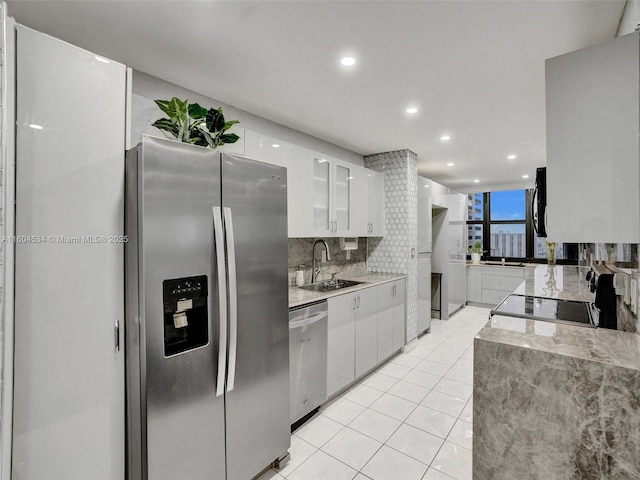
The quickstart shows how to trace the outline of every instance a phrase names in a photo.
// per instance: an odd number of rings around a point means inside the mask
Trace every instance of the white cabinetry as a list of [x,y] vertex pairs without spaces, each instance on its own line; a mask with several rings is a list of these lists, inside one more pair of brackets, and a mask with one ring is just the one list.
[[355,337],[356,327],[354,309],[355,296],[347,294],[333,297],[328,300],[327,382],[327,395],[330,396],[351,382],[355,379]]
[[328,298],[327,395],[331,396],[373,368],[405,345],[405,311],[406,281],[403,279]]
[[287,168],[287,195],[288,217],[288,237],[292,238],[299,237],[313,237],[313,221],[312,208],[314,183],[312,158],[309,150],[295,145],[283,142],[280,163]]
[[524,280],[524,269],[520,267],[508,268],[510,267],[496,267],[482,266],[482,288],[481,299],[482,303],[489,304],[494,306],[501,302],[504,298],[515,290]]
[[351,236],[384,236],[384,178],[383,174],[363,167],[355,166],[352,169],[352,204],[353,217]]
[[562,242],[635,243],[640,242],[640,146],[638,133],[640,129],[639,36],[637,32],[596,45],[546,60],[547,206],[547,232],[550,239]]
[[316,153],[313,157],[313,236],[350,236],[351,220],[351,176],[352,165]]
[[467,266],[467,299],[469,302],[482,303],[482,266]]
[[275,138],[249,130],[245,130],[244,135],[244,152],[246,157],[268,163],[277,165],[281,165],[281,161],[283,149],[282,143]]
[[370,227],[368,231],[368,236],[380,237],[385,235],[385,228],[384,224],[385,220],[384,207],[385,206],[384,199],[384,174],[370,169],[365,169],[369,180],[369,219]]
[[[20,236],[40,235],[48,241],[16,244],[15,281],[15,345],[12,478],[30,480],[51,478],[120,480],[124,478],[124,352],[116,344],[116,322],[123,323],[124,307],[124,214],[123,210],[125,131],[126,67],[113,61],[106,63],[93,54],[44,34],[19,26],[17,30],[16,234]],[[82,242],[83,236],[111,238],[114,242]],[[123,331],[119,331],[120,341],[124,342]]]
[[378,360],[377,356],[378,344],[378,332],[377,328],[378,318],[378,287],[374,287],[358,291],[356,295],[356,327],[355,370],[356,378],[376,366]]
[[329,396],[347,385],[357,377],[374,367],[377,363],[377,328],[378,310],[377,287],[372,287],[352,293],[337,296],[328,299],[328,346],[327,391]]
[[[405,318],[406,284],[406,280],[402,279],[379,286],[378,300],[379,312],[378,311],[379,319],[378,324],[380,329],[387,337],[379,336],[378,343],[379,352],[378,357],[379,361],[387,357],[404,346],[406,342],[406,322]],[[391,333],[390,337],[387,335]]]

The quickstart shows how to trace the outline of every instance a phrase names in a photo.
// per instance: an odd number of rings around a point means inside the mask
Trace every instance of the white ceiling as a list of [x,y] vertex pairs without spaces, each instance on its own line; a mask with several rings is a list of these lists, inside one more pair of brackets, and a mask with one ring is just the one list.
[[[380,1],[238,1],[49,1],[8,0],[8,14],[26,25],[197,92],[364,155],[406,148],[418,154],[419,173],[461,191],[469,191],[532,185],[536,167],[545,165],[545,124],[544,59],[614,37],[624,8],[624,0]],[[357,58],[355,67],[345,68],[338,61],[347,53]],[[404,110],[409,106],[419,107],[419,113],[409,116]],[[439,139],[444,133],[452,135],[446,144]],[[516,160],[506,160],[509,154],[517,155]]]

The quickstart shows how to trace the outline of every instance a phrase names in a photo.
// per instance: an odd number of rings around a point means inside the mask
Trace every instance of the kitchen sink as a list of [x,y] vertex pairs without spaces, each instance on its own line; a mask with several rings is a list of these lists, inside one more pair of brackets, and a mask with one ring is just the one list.
[[299,288],[307,290],[322,292],[327,292],[341,289],[361,284],[366,282],[351,281],[347,280],[330,280],[332,281],[319,282],[307,285],[301,286]]

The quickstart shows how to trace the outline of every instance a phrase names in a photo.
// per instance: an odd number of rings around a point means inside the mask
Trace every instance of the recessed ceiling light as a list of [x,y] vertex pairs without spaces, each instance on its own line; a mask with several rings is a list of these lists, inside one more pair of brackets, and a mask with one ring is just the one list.
[[478,179],[474,179],[474,183],[478,183],[481,181]]
[[345,66],[353,66],[356,62],[355,58],[351,57],[345,57],[341,59],[341,64]]
[[101,57],[97,55],[95,55],[95,59],[99,61],[100,62],[109,64],[111,62],[107,59],[103,57]]
[[516,159],[517,158],[516,155],[512,154],[508,156],[507,159],[512,160]]
[[280,145],[278,144],[272,144],[272,147],[275,148],[280,148]]
[[27,126],[33,129],[40,130],[41,130],[45,127],[42,126],[37,124],[30,124]]
[[452,162],[450,162],[446,164],[449,168],[450,167],[454,166],[454,163]]
[[526,174],[521,176],[523,177],[521,178],[525,179],[529,178],[529,175]]
[[448,141],[452,138],[448,135],[444,135],[440,137],[440,140],[443,141]]
[[413,114],[417,113],[418,112],[418,108],[416,107],[409,107],[406,109],[406,113]]

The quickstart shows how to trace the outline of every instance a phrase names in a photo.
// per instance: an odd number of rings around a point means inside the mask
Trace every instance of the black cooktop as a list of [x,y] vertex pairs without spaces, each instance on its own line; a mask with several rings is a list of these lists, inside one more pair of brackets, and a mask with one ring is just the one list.
[[510,316],[524,318],[560,323],[577,325],[595,328],[592,312],[593,307],[591,303],[567,300],[511,294],[504,299],[496,308],[491,311],[491,316],[496,315]]

